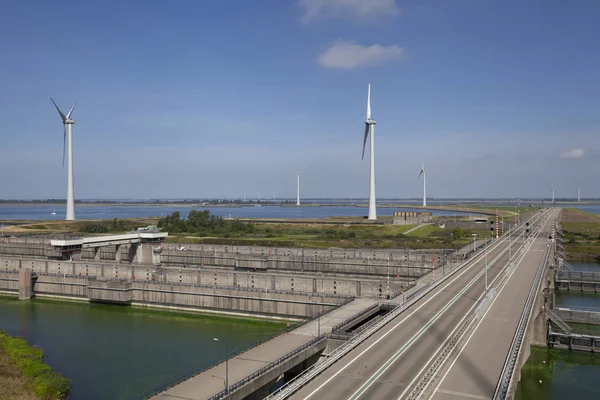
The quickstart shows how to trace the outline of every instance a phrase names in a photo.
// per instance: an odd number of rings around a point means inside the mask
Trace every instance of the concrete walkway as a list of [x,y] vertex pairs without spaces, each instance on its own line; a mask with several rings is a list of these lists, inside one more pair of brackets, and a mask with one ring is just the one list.
[[[325,315],[320,318],[320,329],[318,320],[312,321],[288,333],[279,336],[269,341],[251,349],[229,360],[229,385],[233,384],[272,362],[287,354],[318,336],[320,330],[321,334],[331,332],[332,327],[359,312],[370,307],[379,300],[359,298]],[[224,382],[226,367],[224,362],[186,381],[179,384],[152,398],[158,400],[206,399],[220,392],[225,388]]]

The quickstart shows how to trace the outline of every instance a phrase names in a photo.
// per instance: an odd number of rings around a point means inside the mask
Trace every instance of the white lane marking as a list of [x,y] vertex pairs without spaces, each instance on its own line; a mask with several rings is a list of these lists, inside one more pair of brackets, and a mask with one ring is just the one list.
[[454,391],[444,390],[440,390],[441,393],[449,394],[457,396],[475,399],[482,400],[490,400],[491,398],[483,396],[476,395],[467,393]]
[[[440,387],[458,359],[485,318],[487,314],[491,309],[496,300],[500,297],[500,295],[519,266],[524,259],[527,252],[525,253],[516,266],[512,271],[509,277],[488,308],[465,343],[460,350],[458,354],[452,362],[435,389],[434,394],[439,391],[442,392]],[[529,248],[531,248],[535,242],[535,240],[530,243]]]

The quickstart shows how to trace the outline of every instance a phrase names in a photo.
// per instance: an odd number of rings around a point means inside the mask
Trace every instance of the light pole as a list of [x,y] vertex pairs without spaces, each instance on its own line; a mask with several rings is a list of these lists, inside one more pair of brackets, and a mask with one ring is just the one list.
[[474,238],[474,249],[472,250],[476,250],[477,249],[476,242],[477,234],[472,234],[472,235]]
[[387,265],[387,300],[391,299],[390,298],[390,280],[389,282],[390,276],[390,265],[389,258],[388,256]]
[[[226,367],[225,386],[225,392],[228,393],[228,386],[229,388],[228,381],[228,357],[227,344],[225,341],[225,350],[226,356],[225,354],[226,362]],[[218,343],[219,339],[217,338],[213,338],[213,341],[217,341]]]
[[512,259],[511,252],[511,233],[511,224],[509,224],[508,239],[509,248],[508,246],[509,253],[509,263]]
[[487,274],[488,266],[488,259],[487,254],[488,256],[487,243],[487,239],[485,242],[485,290],[487,293],[488,287],[488,278]]

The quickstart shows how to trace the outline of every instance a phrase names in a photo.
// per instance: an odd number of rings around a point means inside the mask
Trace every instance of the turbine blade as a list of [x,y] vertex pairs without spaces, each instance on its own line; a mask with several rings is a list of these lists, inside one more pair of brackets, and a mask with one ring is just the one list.
[[74,104],[68,113],[66,117],[68,119],[70,119],[72,113],[77,103],[74,103]]
[[51,100],[55,106],[55,107],[57,110],[63,121],[64,123],[67,117],[64,114],[59,108],[52,98],[50,97]]
[[62,166],[64,167],[65,156],[66,144],[66,125],[68,124],[64,124],[63,141],[63,151]]
[[364,159],[364,155],[365,151],[366,143],[369,133],[369,124],[365,124],[365,129],[363,145],[362,158],[363,161]]
[[369,119],[371,118],[371,114],[370,97],[370,82],[368,85],[368,91],[367,108],[367,113],[366,118]]
[[422,170],[421,170],[419,176],[418,174],[418,178],[416,179],[420,179],[421,175],[423,175],[424,171]]

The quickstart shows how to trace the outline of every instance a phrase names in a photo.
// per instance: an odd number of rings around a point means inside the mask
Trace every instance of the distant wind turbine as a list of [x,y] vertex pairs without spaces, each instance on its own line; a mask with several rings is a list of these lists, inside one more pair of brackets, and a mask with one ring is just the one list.
[[422,163],[422,167],[420,173],[418,177],[418,180],[421,176],[422,174],[423,178],[423,183],[424,181],[423,188],[423,207],[425,207],[427,206],[426,197],[426,181],[427,171],[426,171],[424,163]]
[[578,200],[576,201],[580,202],[581,200],[580,191],[580,187],[581,186],[577,185],[577,190]]
[[298,171],[296,172],[297,180],[297,198],[296,205],[299,206],[300,204],[300,176]]
[[375,143],[374,136],[374,128],[376,121],[371,118],[370,93],[370,82],[368,87],[367,110],[365,124],[364,140],[363,145],[362,159],[364,160],[364,154],[367,140],[369,133],[371,134],[370,141],[370,175],[369,198],[369,203],[368,220],[377,220],[376,209],[375,186],[375,162],[374,147]]
[[552,199],[552,204],[556,203],[555,202],[555,196],[554,185],[551,185]]
[[71,116],[75,106],[75,104],[73,105],[67,115],[62,112],[52,98],[50,97],[51,100],[58,112],[62,120],[64,128],[63,135],[63,160],[62,164],[64,168],[65,154],[65,148],[68,142],[68,154],[67,158],[68,170],[67,205],[66,214],[66,220],[75,220],[74,199],[73,163],[73,150],[72,127],[75,121],[71,119]]

